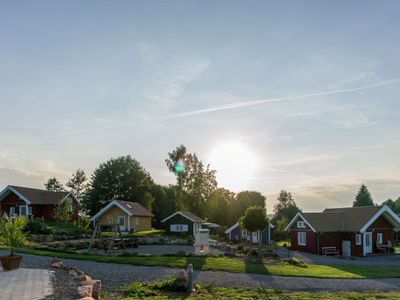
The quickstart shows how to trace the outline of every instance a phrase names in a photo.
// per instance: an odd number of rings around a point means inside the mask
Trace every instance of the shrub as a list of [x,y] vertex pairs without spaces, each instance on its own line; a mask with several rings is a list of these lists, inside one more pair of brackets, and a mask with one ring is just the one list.
[[78,220],[75,221],[75,227],[80,230],[86,233],[90,231],[90,228],[91,222],[89,218],[81,216],[79,216]]
[[29,220],[29,221],[24,228],[24,232],[28,232],[31,234],[48,234],[52,233],[52,231],[46,224],[43,220],[39,219],[31,219],[33,220]]
[[296,258],[290,258],[287,262],[292,265],[299,267],[306,267],[305,263],[300,260]]
[[15,247],[22,246],[25,241],[26,235],[23,231],[24,227],[26,226],[27,220],[21,217],[18,217],[14,219],[5,218],[7,219],[0,220],[0,241],[4,243],[10,250],[10,256],[14,256]]

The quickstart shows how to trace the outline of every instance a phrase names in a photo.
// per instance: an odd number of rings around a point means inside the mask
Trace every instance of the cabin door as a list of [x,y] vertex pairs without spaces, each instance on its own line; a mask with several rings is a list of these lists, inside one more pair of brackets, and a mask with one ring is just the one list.
[[119,216],[118,218],[118,222],[120,229],[120,231],[125,231],[125,217],[123,216]]
[[365,252],[366,254],[371,253],[372,253],[372,232],[365,232]]

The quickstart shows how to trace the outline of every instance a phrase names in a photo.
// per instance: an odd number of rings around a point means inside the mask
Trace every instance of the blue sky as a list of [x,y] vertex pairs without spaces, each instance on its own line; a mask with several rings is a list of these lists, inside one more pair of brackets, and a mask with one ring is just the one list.
[[[167,153],[181,143],[206,162],[218,161],[212,151],[222,145],[242,145],[251,157],[233,157],[233,161],[252,161],[252,171],[232,170],[238,174],[244,173],[240,188],[256,189],[267,195],[270,212],[280,189],[290,190],[303,210],[317,211],[326,207],[350,205],[361,182],[367,185],[378,203],[400,195],[400,139],[400,76],[399,1],[186,1],[0,1],[0,130],[2,141],[0,148],[0,187],[11,184],[41,187],[46,178],[54,175],[64,181],[79,167],[90,173],[99,163],[112,157],[129,154],[138,159],[158,183],[167,184],[175,181],[163,163]],[[238,187],[228,180],[223,181],[228,188],[237,191]],[[227,170],[217,170],[221,175]]]

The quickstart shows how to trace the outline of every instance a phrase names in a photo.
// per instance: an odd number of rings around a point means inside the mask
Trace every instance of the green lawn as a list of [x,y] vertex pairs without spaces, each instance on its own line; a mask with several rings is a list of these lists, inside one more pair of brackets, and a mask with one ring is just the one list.
[[345,265],[339,266],[307,265],[304,267],[299,267],[284,263],[272,265],[262,265],[254,263],[247,263],[240,259],[224,257],[203,257],[195,256],[191,257],[169,256],[110,256],[87,254],[78,254],[70,252],[64,252],[27,248],[18,249],[19,252],[30,254],[48,256],[56,256],[62,258],[85,260],[91,260],[100,262],[126,264],[150,266],[161,266],[183,268],[191,263],[196,270],[216,270],[238,273],[251,273],[275,275],[286,276],[296,276],[326,278],[352,278],[356,279],[365,278],[383,278],[400,277],[400,268],[394,265],[386,266],[363,266]]
[[80,232],[81,230],[77,228],[74,224],[75,223],[65,222],[46,222],[47,227],[51,229],[56,233],[63,232]]
[[162,282],[146,283],[134,282],[112,293],[103,293],[102,296],[105,299],[121,299],[125,300],[136,299],[190,299],[194,300],[203,299],[270,299],[274,300],[283,299],[303,300],[301,299],[324,299],[328,300],[345,299],[395,299],[400,299],[400,293],[396,292],[383,293],[379,292],[294,292],[260,288],[255,289],[237,288],[234,287],[228,288],[209,286],[204,287],[197,285],[196,291],[190,294],[186,293],[175,293],[166,291],[162,289]]

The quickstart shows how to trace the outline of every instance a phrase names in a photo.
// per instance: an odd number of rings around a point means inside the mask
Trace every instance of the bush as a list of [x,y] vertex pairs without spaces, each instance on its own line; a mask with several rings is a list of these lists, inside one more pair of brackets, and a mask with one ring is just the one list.
[[141,299],[158,295],[160,291],[171,292],[180,292],[178,293],[186,292],[186,283],[180,278],[173,278],[169,277],[163,281],[158,281],[150,283],[140,282],[134,282],[124,287],[123,290],[124,295],[128,297],[137,298]]
[[46,224],[43,220],[39,219],[32,219],[26,224],[24,228],[24,232],[28,232],[31,234],[49,234],[53,233],[52,231]]
[[91,222],[89,218],[81,216],[79,216],[78,220],[75,221],[75,227],[83,232],[87,233],[88,231],[89,233],[90,229]]
[[287,262],[292,265],[299,267],[306,267],[305,263],[300,260],[296,258],[290,258]]

